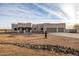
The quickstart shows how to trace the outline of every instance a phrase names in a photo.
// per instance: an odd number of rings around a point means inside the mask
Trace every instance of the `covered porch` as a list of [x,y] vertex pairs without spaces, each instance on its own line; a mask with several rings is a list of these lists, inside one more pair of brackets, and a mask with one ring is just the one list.
[[30,27],[17,27],[19,28],[14,28],[14,31],[20,33],[28,33],[33,29]]

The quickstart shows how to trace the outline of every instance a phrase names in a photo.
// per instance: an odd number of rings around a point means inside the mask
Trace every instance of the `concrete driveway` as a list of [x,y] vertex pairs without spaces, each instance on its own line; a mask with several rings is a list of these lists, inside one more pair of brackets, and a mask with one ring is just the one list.
[[67,37],[79,38],[79,34],[75,33],[50,33],[50,34],[58,36],[62,36]]

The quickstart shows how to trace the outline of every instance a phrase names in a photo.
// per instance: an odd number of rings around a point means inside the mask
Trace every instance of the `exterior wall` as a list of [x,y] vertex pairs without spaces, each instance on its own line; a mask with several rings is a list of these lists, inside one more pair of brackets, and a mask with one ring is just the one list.
[[18,31],[17,24],[12,24],[12,29],[15,33],[16,32]]
[[18,27],[32,27],[32,24],[30,23],[18,23]]
[[40,32],[38,33],[43,32],[43,24],[37,24],[37,32]]
[[37,24],[33,24],[32,27],[32,32],[37,32],[37,28],[38,28]]
[[12,29],[17,28],[17,24],[12,24]]
[[32,32],[40,32],[38,33],[43,32],[43,24],[33,24],[32,27]]

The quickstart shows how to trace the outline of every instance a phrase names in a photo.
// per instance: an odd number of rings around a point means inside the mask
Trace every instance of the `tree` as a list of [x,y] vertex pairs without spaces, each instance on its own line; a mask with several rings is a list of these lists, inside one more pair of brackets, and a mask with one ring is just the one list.
[[75,24],[74,27],[74,29],[79,29],[79,24]]

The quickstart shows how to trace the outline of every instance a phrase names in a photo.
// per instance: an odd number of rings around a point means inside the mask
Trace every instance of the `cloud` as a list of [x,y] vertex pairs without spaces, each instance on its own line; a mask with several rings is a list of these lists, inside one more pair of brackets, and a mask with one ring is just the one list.
[[[60,20],[60,23],[62,19],[64,22],[64,19],[68,19],[69,15],[68,17],[68,13],[67,15],[62,9],[60,4],[57,4],[53,3],[55,4],[47,3],[38,3],[40,4],[32,3],[0,3],[0,22],[4,22],[0,24],[0,26],[1,26],[8,24],[9,24],[8,28],[9,26],[10,28],[10,24],[16,22],[14,23],[19,22],[36,22],[34,21],[38,22],[37,21],[40,23],[41,22],[48,22],[48,21],[50,22],[53,21],[51,22],[56,21],[56,23],[58,19],[58,23]],[[7,26],[3,26],[5,27]]]

